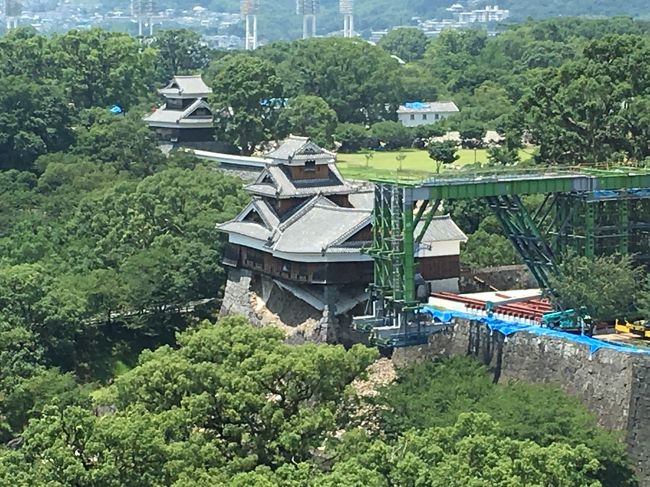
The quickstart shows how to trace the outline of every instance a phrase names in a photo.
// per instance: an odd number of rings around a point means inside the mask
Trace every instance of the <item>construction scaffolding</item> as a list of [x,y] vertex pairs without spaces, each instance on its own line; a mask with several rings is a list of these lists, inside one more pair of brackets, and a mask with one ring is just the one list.
[[[580,255],[591,256],[614,253],[631,254],[640,260],[648,260],[650,245],[650,171],[624,169],[610,170],[578,169],[504,174],[483,173],[470,176],[438,177],[417,183],[397,183],[383,180],[375,182],[373,244],[366,251],[374,259],[374,281],[370,288],[370,304],[366,316],[355,318],[355,326],[360,330],[374,329],[391,335],[420,333],[428,327],[415,296],[415,253],[436,211],[446,199],[471,199],[483,201],[490,207],[508,238],[541,287],[549,290],[551,276],[557,272],[558,256],[570,250]],[[521,201],[523,195],[542,195],[541,202],[535,209]]]

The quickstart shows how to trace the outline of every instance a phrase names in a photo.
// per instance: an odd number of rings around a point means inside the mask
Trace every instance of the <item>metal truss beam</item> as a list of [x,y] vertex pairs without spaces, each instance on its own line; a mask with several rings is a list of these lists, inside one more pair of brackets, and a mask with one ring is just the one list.
[[554,253],[541,234],[538,227],[518,196],[514,195],[511,196],[495,196],[484,198],[494,213],[509,239],[540,285],[545,288],[550,287],[550,276],[555,272],[556,264]]

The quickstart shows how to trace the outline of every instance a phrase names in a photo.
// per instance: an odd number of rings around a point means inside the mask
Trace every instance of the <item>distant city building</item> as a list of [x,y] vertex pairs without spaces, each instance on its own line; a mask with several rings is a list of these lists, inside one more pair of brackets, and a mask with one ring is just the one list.
[[398,119],[404,126],[411,127],[436,123],[449,117],[459,112],[459,110],[455,103],[451,101],[442,101],[438,102],[420,102],[406,103],[400,106],[397,111]]
[[492,6],[488,5],[484,8],[470,11],[460,11],[455,13],[457,21],[462,24],[484,23],[495,22],[500,22],[509,17],[509,10],[503,9],[499,9],[498,5],[494,5]]
[[486,25],[503,21],[509,17],[510,11],[506,9],[501,9],[496,5],[488,5],[481,9],[467,10],[461,4],[457,3],[446,9],[451,15],[452,19],[434,19],[420,20],[417,27],[430,37],[436,36],[445,29],[461,29],[480,24]]
[[212,91],[203,81],[200,75],[191,75],[189,76],[175,76],[166,87],[157,91],[165,98],[165,104],[144,118],[145,123],[156,132],[160,140],[175,143],[212,141],[214,133],[213,122],[213,116],[207,100]]

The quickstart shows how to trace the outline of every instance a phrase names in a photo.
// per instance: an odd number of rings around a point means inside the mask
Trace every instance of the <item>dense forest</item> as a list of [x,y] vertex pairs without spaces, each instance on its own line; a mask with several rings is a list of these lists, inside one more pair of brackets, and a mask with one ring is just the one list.
[[[220,263],[223,239],[214,226],[232,217],[247,203],[241,182],[179,151],[166,156],[140,118],[158,102],[154,91],[176,73],[201,72],[212,87],[218,138],[246,154],[293,131],[309,135],[325,145],[350,150],[382,142],[399,149],[440,130],[458,129],[470,139],[487,128],[500,130],[507,140],[491,157],[496,167],[515,165],[524,134],[537,149],[529,164],[572,164],[583,161],[646,164],[650,77],[648,25],[625,19],[598,21],[567,19],[520,25],[492,39],[479,31],[450,32],[430,41],[409,30],[390,37],[377,47],[358,40],[320,39],[268,45],[252,53],[225,53],[206,50],[197,35],[186,31],[164,32],[149,47],[126,35],[94,30],[45,37],[20,29],[0,38],[0,106],[0,448],[0,485],[81,487],[186,485],[283,486],[512,485],[635,486],[618,437],[600,430],[586,410],[554,389],[494,386],[484,370],[469,361],[438,363],[398,371],[397,381],[364,398],[354,387],[377,357],[373,349],[324,345],[287,346],[276,329],[254,329],[236,317],[214,324],[225,276]],[[515,256],[484,209],[450,201],[449,209],[462,227],[473,235],[473,266]],[[425,133],[397,132],[393,108],[406,99],[455,99],[462,114]],[[622,293],[635,288],[628,278]],[[393,53],[409,61],[400,65]]]

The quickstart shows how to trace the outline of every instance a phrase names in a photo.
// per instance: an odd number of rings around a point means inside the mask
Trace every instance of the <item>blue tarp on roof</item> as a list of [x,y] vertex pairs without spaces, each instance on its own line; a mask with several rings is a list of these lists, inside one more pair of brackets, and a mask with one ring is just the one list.
[[595,353],[600,349],[611,349],[619,352],[628,353],[638,353],[650,356],[650,351],[629,345],[608,342],[585,336],[575,335],[554,329],[539,326],[507,321],[492,317],[487,317],[465,312],[442,310],[427,306],[422,308],[422,312],[426,312],[432,316],[434,320],[439,320],[445,322],[450,321],[454,318],[482,322],[492,331],[498,332],[507,337],[519,332],[526,332],[541,336],[547,336],[575,342],[588,346],[591,354]]
[[425,109],[429,108],[429,104],[424,102],[408,102],[404,104],[405,107],[411,109]]

